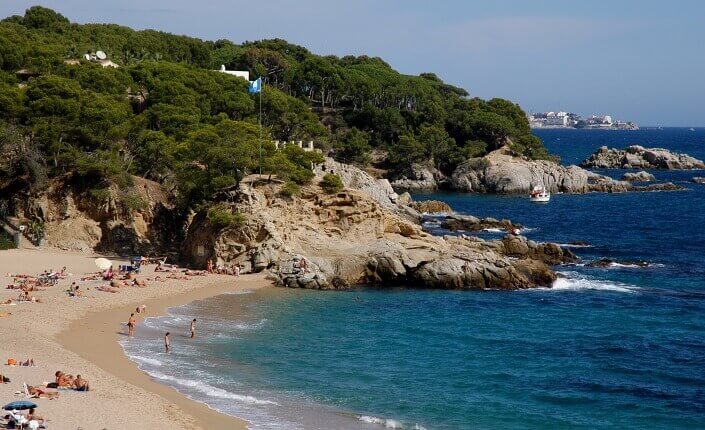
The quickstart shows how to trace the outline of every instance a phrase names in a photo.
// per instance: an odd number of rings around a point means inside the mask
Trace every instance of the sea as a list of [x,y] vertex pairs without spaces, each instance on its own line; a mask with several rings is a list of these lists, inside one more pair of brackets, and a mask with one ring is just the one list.
[[[580,257],[580,263],[555,267],[561,277],[551,287],[518,291],[437,291],[417,288],[362,288],[338,292],[277,289],[221,296],[170,309],[168,316],[148,318],[134,339],[122,341],[126,354],[152,378],[220,411],[250,420],[252,429],[522,429],[555,428],[705,429],[705,186],[689,182],[693,176],[705,176],[704,171],[652,171],[658,181],[669,181],[685,186],[685,191],[613,194],[553,195],[548,205],[531,204],[526,197],[443,193],[415,195],[416,199],[441,199],[460,213],[509,219],[527,226],[523,232],[531,240],[563,243]],[[705,129],[667,128],[630,131],[571,130],[540,130],[535,132],[564,164],[577,164],[603,145],[620,148],[631,144],[672,149],[705,160]],[[163,354],[162,334],[172,332],[173,353]],[[198,318],[199,337],[188,339],[189,320]],[[425,225],[433,233],[443,234],[432,216]],[[502,232],[478,232],[484,238],[502,238]],[[592,267],[589,263],[609,258],[607,267]],[[619,179],[624,170],[599,171]]]

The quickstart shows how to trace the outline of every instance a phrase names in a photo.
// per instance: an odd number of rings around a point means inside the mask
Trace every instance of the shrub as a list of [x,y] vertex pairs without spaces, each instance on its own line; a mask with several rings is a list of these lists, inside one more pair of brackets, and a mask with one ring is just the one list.
[[329,194],[334,194],[342,190],[344,186],[340,177],[336,174],[328,173],[321,179],[320,186]]
[[11,238],[4,234],[0,234],[0,250],[14,249],[15,247],[14,240]]
[[297,183],[293,182],[287,182],[282,188],[280,192],[281,195],[290,198],[299,194],[301,190],[299,185]]
[[214,230],[219,231],[231,227],[242,227],[245,222],[245,218],[242,214],[233,212],[221,205],[213,206],[208,210],[207,217]]
[[131,191],[124,194],[122,198],[122,203],[129,213],[135,212],[145,211],[148,207],[148,205],[140,195],[135,192]]

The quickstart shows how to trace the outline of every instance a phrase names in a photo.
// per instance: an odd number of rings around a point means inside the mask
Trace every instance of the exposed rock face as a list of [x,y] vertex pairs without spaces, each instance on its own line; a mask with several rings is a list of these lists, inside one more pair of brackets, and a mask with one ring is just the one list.
[[[209,257],[220,263],[239,263],[247,271],[269,271],[282,286],[321,289],[340,288],[356,284],[389,284],[400,283],[412,287],[475,289],[516,289],[551,284],[556,277],[548,265],[564,261],[572,261],[575,256],[555,245],[539,244],[515,237],[500,241],[486,241],[477,238],[437,237],[424,232],[419,226],[399,215],[395,209],[388,209],[375,198],[367,193],[350,187],[335,195],[324,194],[315,184],[303,187],[299,196],[292,199],[282,199],[278,193],[279,184],[269,184],[251,188],[244,184],[233,190],[226,200],[230,208],[245,215],[247,220],[244,227],[213,231],[203,211],[193,219],[182,248],[182,256],[188,263],[203,266]],[[367,184],[371,178],[359,178],[359,183]],[[305,272],[301,267],[302,256],[307,262]],[[361,175],[358,171],[349,173],[355,176]]]
[[623,175],[622,180],[632,182],[648,182],[656,180],[655,176],[645,171],[640,171],[635,173],[631,172],[628,172]]
[[419,212],[428,214],[433,213],[452,213],[453,211],[451,207],[446,203],[441,201],[433,200],[426,200],[422,201],[415,201],[410,203],[410,206],[414,209]]
[[479,231],[489,229],[500,229],[508,232],[513,230],[522,228],[522,224],[514,224],[508,219],[499,220],[492,218],[479,218],[469,215],[460,215],[454,214],[444,218],[441,225],[444,228],[455,231],[459,230],[474,231]]
[[[637,187],[625,181],[617,181],[605,176],[590,172],[577,166],[562,166],[552,161],[540,160],[530,160],[513,156],[507,153],[506,149],[500,149],[483,157],[470,159],[460,164],[453,173],[451,179],[452,188],[457,191],[468,192],[509,194],[528,193],[536,184],[542,184],[552,193],[620,192],[631,191],[644,191],[659,190],[662,184],[645,187]],[[676,185],[670,184],[673,189],[678,189]]]
[[410,168],[395,177],[391,183],[392,187],[397,190],[417,191],[424,190],[436,190],[439,186],[439,182],[444,180],[444,175],[434,167],[421,164],[413,164]]
[[174,229],[176,216],[169,201],[159,184],[137,177],[133,177],[134,185],[131,192],[132,200],[139,199],[145,207],[130,210],[119,198],[120,192],[116,187],[109,188],[99,198],[88,191],[79,191],[71,185],[71,177],[62,177],[53,181],[36,195],[17,197],[13,200],[13,206],[18,210],[20,218],[39,221],[44,224],[45,240],[47,245],[66,250],[87,252],[96,250],[114,252],[125,254],[152,252],[157,249],[163,249],[171,245],[178,234],[178,229]]
[[611,168],[634,169],[664,169],[675,170],[698,169],[705,169],[705,163],[686,154],[679,154],[673,153],[666,149],[660,148],[647,148],[637,145],[633,145],[621,150],[603,146],[588,158],[581,163],[581,167],[592,168]]
[[693,177],[691,180],[691,182],[698,184],[701,184],[705,185],[705,177]]

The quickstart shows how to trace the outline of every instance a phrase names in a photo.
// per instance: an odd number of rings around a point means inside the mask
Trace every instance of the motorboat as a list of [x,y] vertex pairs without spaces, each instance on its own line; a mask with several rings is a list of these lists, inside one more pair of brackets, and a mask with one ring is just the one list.
[[536,203],[545,203],[549,202],[550,198],[550,194],[543,185],[537,185],[533,187],[533,188],[530,194],[530,201]]

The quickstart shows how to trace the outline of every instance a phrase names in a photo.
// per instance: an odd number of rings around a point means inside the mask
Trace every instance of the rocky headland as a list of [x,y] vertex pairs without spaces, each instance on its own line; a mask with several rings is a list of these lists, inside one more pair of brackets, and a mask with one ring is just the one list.
[[[195,215],[189,227],[182,249],[182,257],[192,265],[202,267],[209,258],[221,264],[239,263],[247,272],[269,271],[277,282],[282,286],[319,289],[343,288],[359,284],[461,289],[518,289],[550,285],[557,277],[549,266],[575,260],[575,255],[555,244],[533,242],[524,237],[508,235],[501,240],[487,241],[476,237],[434,236],[423,231],[418,223],[412,221],[414,209],[394,202],[395,194],[387,194],[386,185],[374,179],[361,170],[328,160],[315,171],[340,173],[346,188],[337,194],[327,194],[318,187],[319,176],[297,196],[290,198],[278,194],[282,185],[275,182],[261,183],[251,186],[247,181],[223,194],[222,206],[246,216],[246,225],[237,228],[213,229],[204,210]],[[301,270],[301,259],[307,260],[307,271]],[[368,187],[376,183],[380,188],[371,192]]]
[[563,166],[548,160],[533,160],[514,156],[505,147],[483,157],[470,159],[460,164],[453,173],[450,181],[454,190],[464,192],[511,194],[519,194],[528,193],[536,184],[542,184],[552,193],[616,192],[676,190],[683,188],[671,183],[652,184],[644,186],[637,186],[625,181],[620,181],[589,171],[577,166]]
[[590,168],[600,168],[607,169],[611,168],[630,169],[655,169],[678,170],[705,169],[705,162],[697,159],[686,154],[678,154],[662,148],[645,148],[639,145],[633,145],[621,150],[602,146],[595,153],[581,163],[581,167]]

